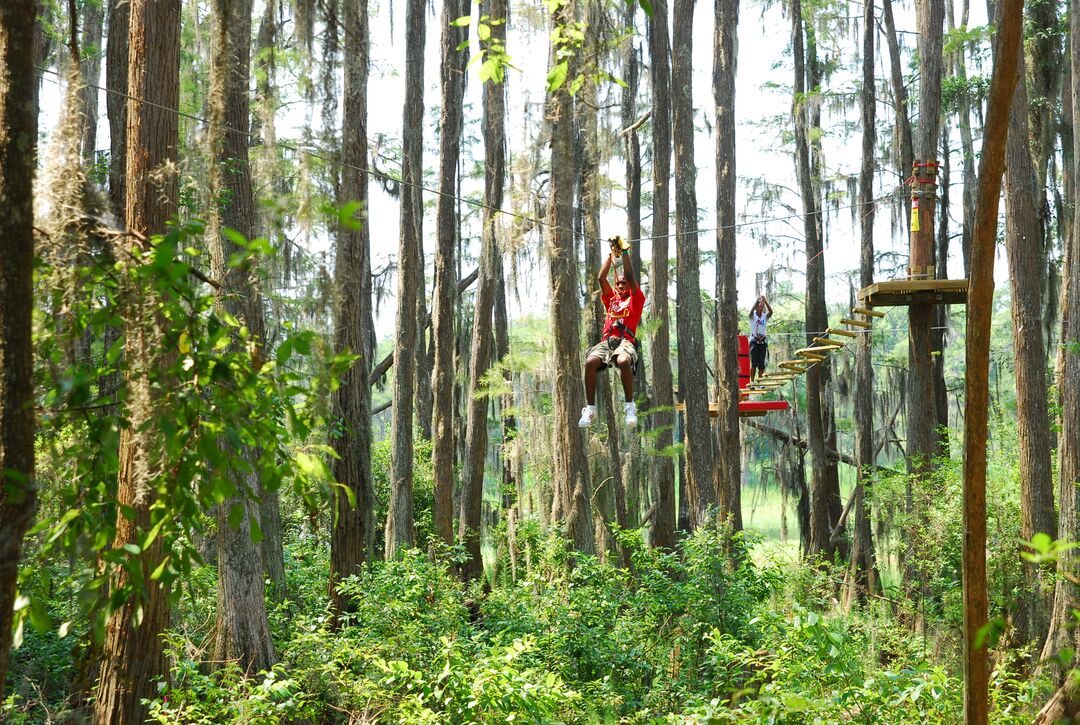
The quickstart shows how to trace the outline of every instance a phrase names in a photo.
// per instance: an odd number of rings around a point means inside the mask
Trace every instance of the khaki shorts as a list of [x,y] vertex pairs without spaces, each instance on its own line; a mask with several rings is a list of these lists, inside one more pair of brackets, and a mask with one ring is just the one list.
[[626,357],[632,365],[636,364],[638,356],[636,348],[630,340],[615,336],[599,343],[588,350],[586,356],[586,361],[591,357],[599,358],[602,362],[600,371],[609,366],[615,367],[616,363],[615,358],[620,355]]

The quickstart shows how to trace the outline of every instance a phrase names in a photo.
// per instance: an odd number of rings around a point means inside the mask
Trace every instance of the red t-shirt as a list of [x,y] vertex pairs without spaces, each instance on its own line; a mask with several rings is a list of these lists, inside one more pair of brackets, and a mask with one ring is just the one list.
[[620,320],[630,330],[631,334],[635,335],[642,313],[645,301],[645,295],[637,285],[631,285],[631,294],[625,299],[621,298],[615,290],[602,294],[601,300],[607,311],[602,333],[602,339],[606,339],[612,335],[622,337],[622,332],[614,326],[616,320]]

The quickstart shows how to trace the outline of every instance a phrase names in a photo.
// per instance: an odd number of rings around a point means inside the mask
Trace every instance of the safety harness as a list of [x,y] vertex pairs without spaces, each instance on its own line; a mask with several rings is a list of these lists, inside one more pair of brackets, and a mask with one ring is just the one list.
[[[642,365],[641,344],[634,334],[625,324],[621,319],[613,320],[612,329],[619,332],[618,337],[630,341],[634,347],[636,352],[634,368],[634,375],[638,374],[641,363]],[[616,335],[609,335],[608,340],[612,339]]]

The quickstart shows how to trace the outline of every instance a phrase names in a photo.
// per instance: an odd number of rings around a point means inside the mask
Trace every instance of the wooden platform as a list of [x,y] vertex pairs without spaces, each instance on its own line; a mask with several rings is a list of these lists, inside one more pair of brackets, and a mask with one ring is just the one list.
[[[788,402],[783,400],[763,401],[754,401],[740,400],[739,405],[739,417],[756,417],[763,416],[772,411],[786,410],[790,407]],[[714,402],[709,402],[709,413],[710,417],[718,417],[719,413],[719,404]],[[685,411],[685,403],[676,403],[675,408],[681,411]]]
[[872,307],[899,306],[908,306],[920,304],[966,304],[968,285],[968,280],[911,279],[879,282],[864,288],[858,292],[858,300],[860,304]]

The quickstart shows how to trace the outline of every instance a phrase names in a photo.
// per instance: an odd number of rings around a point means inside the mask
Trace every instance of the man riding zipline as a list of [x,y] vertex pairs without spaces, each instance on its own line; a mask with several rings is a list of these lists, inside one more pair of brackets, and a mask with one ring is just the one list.
[[[598,279],[601,289],[601,300],[607,311],[600,342],[587,351],[584,374],[587,404],[582,411],[579,426],[584,428],[592,425],[598,416],[595,399],[597,372],[609,366],[618,367],[625,396],[625,424],[631,427],[637,424],[636,406],[633,399],[634,369],[639,353],[635,335],[645,302],[645,296],[636,281],[629,253],[629,243],[617,236],[608,240],[612,250],[599,271]],[[620,278],[617,270],[614,290],[607,280],[613,261],[621,256],[624,275]]]

